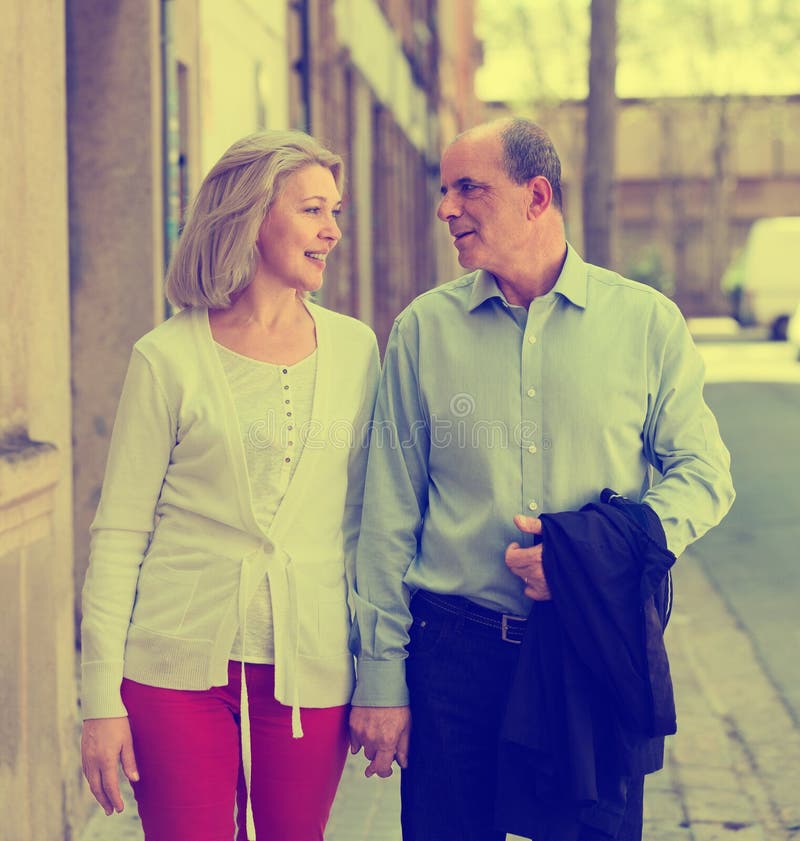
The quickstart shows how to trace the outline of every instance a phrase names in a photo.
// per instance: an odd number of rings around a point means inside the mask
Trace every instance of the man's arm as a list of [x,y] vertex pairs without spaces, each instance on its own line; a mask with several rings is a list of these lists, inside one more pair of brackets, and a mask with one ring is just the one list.
[[683,318],[675,307],[670,306],[671,318],[659,326],[654,350],[650,363],[650,402],[643,431],[643,444],[646,457],[662,475],[645,494],[642,500],[653,508],[661,520],[670,550],[677,556],[691,543],[721,521],[730,508],[735,497],[730,471],[730,455],[721,438],[716,420],[703,398],[704,366]]
[[405,679],[406,646],[411,618],[409,607],[410,595],[403,579],[417,552],[418,542],[427,505],[429,434],[418,381],[416,326],[412,316],[396,321],[388,343],[372,429],[363,511],[356,563],[355,619],[351,645],[358,662],[358,679],[351,718],[351,747],[355,753],[362,744],[371,763],[366,772],[388,777],[394,756],[404,765],[409,731],[408,694]]
[[350,604],[356,575],[355,570],[357,544],[361,521],[369,442],[369,428],[373,417],[377,392],[380,379],[380,359],[377,342],[372,334],[367,365],[364,377],[361,403],[355,418],[351,450],[348,461],[348,476],[343,527],[345,562],[349,593],[348,600]]

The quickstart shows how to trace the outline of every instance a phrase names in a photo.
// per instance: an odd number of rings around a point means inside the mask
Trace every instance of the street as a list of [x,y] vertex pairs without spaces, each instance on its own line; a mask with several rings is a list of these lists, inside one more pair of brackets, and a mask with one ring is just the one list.
[[[668,741],[665,769],[647,781],[645,841],[788,841],[800,839],[800,675],[798,607],[800,575],[797,553],[800,542],[800,471],[800,365],[785,344],[732,342],[699,345],[708,366],[706,393],[731,453],[737,500],[727,520],[681,558],[675,569],[675,606],[667,640],[675,685],[679,733]],[[398,774],[387,780],[363,778],[364,757],[349,760],[326,835],[327,841],[400,841]],[[142,835],[131,799],[124,817],[106,819],[100,813],[80,841],[140,841]]]
[[742,627],[746,629],[769,677],[779,690],[796,725],[800,727],[800,625],[797,621],[800,592],[800,566],[797,561],[800,532],[800,369],[791,348],[778,342],[738,345],[700,345],[709,367],[706,397],[719,422],[722,435],[732,454],[732,471],[738,499],[724,522],[693,546],[692,551]]
[[719,420],[723,437],[732,453],[732,469],[738,499],[725,522],[699,542],[692,551],[715,586],[752,639],[766,670],[781,692],[796,722],[800,724],[800,626],[797,622],[800,587],[800,566],[797,561],[800,538],[800,459],[800,385],[782,383],[716,384],[708,387],[707,398]]

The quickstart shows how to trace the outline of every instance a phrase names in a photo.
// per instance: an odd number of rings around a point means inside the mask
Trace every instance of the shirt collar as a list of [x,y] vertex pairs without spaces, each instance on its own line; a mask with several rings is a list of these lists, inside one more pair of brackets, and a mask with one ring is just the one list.
[[587,265],[571,245],[567,242],[567,256],[560,274],[552,291],[561,295],[575,305],[585,310],[587,299]]
[[505,297],[499,288],[493,275],[485,270],[481,269],[476,272],[470,295],[469,306],[469,312],[472,312],[489,299],[495,297],[507,304]]
[[[555,285],[549,294],[558,293],[575,305],[581,308],[585,308],[587,299],[587,269],[585,263],[572,246],[568,242],[567,247],[567,257]],[[471,313],[489,299],[496,298],[508,305],[507,300],[499,288],[493,275],[487,271],[481,269],[476,272],[470,295],[469,308]]]

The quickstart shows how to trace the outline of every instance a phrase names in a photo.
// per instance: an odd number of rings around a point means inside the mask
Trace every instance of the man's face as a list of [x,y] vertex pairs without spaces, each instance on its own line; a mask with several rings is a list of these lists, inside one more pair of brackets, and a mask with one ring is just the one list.
[[462,137],[445,150],[441,163],[441,200],[436,215],[448,224],[462,267],[469,269],[483,268],[501,279],[514,275],[524,261],[523,249],[530,244],[530,228],[529,209],[532,196],[527,186],[515,184],[502,168],[502,148],[499,135],[476,135]]

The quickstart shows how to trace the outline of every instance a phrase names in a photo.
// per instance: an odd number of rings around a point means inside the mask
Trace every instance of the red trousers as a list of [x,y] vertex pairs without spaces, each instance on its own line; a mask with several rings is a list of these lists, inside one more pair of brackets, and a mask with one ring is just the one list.
[[[241,759],[239,714],[241,663],[229,663],[229,685],[200,692],[157,688],[124,679],[121,694],[129,715],[140,781],[133,786],[146,841],[233,841],[235,822],[238,826],[237,841],[248,841],[245,826],[246,795]],[[349,706],[302,710],[303,738],[291,738],[291,708],[278,703],[274,697],[274,666],[247,664],[246,671],[250,718],[252,763],[251,798],[258,841],[321,841],[347,754]]]

